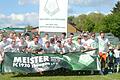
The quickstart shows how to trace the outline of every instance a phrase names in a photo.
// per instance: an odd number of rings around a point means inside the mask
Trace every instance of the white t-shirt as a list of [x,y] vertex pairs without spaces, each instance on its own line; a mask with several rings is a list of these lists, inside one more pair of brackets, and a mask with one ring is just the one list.
[[66,42],[65,46],[68,50],[68,52],[75,52],[76,50],[75,44],[73,42],[71,45],[67,43]]
[[28,43],[29,45],[31,41],[29,41],[25,40],[28,46]]
[[88,39],[90,45],[91,44],[96,41],[92,39]]
[[20,40],[18,36],[16,39],[16,42],[19,42]]
[[114,52],[115,53],[114,56],[116,58],[120,58],[120,50],[115,49]]
[[7,39],[11,44],[12,40],[11,38],[7,38]]
[[82,42],[80,45],[77,41],[76,43],[75,41],[76,51],[80,51],[84,48]]
[[50,44],[50,47],[51,45],[54,49],[55,44]]
[[61,48],[56,45],[54,47],[55,53],[59,53],[63,52],[62,48]]
[[62,45],[66,43],[66,39],[62,39],[61,42]]
[[[88,47],[94,48],[98,48],[97,43],[96,41],[92,39],[87,39],[89,40],[84,41],[86,40],[83,40],[83,44],[84,48],[88,49]],[[91,50],[93,51],[84,52],[86,53],[93,56],[94,55],[96,55],[96,50]]]
[[55,53],[54,47],[50,46],[48,49],[45,45],[43,48],[46,54],[47,53]]
[[107,52],[109,48],[108,46],[110,43],[108,39],[107,38],[101,39],[100,35],[98,38],[98,43],[99,47],[98,45],[99,49],[99,52]]
[[6,42],[2,42],[4,41],[0,42],[0,46],[3,48],[9,45],[11,43],[7,40]]
[[35,44],[34,41],[32,41],[28,44],[28,48],[31,48],[32,50],[36,50],[41,48],[42,47],[39,43]]
[[27,43],[25,41],[22,45],[20,41],[19,43],[18,41],[17,46],[19,46],[20,51],[27,48]]
[[9,45],[4,48],[5,53],[6,52],[19,52],[19,48],[16,44],[13,48],[12,44]]
[[96,41],[97,40],[89,39],[89,41],[88,41],[91,48],[98,48],[98,45]]
[[44,45],[47,40],[48,42],[48,39],[44,38],[42,38],[43,44]]
[[81,41],[83,44],[84,48],[88,49],[86,48],[88,48],[88,45],[89,47],[92,41],[90,39],[86,40],[82,39]]

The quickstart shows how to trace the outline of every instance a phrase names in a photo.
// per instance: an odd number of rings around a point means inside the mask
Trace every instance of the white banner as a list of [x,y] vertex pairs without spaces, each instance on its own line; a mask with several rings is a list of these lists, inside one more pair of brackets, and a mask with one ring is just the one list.
[[39,31],[42,32],[67,32],[67,19],[68,5],[68,0],[40,0],[39,16]]

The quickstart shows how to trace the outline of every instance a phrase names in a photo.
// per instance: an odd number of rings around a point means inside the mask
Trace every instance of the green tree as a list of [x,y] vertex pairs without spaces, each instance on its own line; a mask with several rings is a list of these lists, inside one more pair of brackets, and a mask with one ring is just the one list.
[[74,16],[69,16],[68,18],[68,22],[72,23],[74,18]]
[[91,22],[91,25],[93,25],[92,30],[94,32],[98,32],[103,31],[103,27],[105,27],[103,23],[104,18],[105,16],[103,14],[99,13],[90,13],[89,15],[88,13],[88,18]]
[[82,15],[78,15],[80,16],[74,18],[73,21],[76,25],[78,29],[83,30],[85,30],[85,26],[84,28],[87,17],[87,15],[83,14]]
[[95,25],[93,21],[92,21],[88,18],[87,18],[84,25],[84,31],[86,31],[93,32],[94,28]]
[[106,16],[105,21],[105,23],[110,32],[114,34],[115,36],[120,38],[120,14],[119,13],[116,13]]
[[119,1],[115,4],[115,8],[114,6],[112,11],[110,11],[114,14],[115,13],[120,13],[120,1]]
[[105,29],[103,29],[104,26],[103,21],[105,16],[103,14],[99,13],[91,13],[87,15],[84,14],[80,15],[79,16],[74,18],[73,21],[77,26],[80,30],[85,31],[94,32],[92,31],[97,32],[98,32]]
[[106,16],[104,22],[107,28],[108,30],[109,28],[109,31],[115,35],[117,38],[118,36],[120,40],[120,1],[119,1],[115,4],[115,8],[114,6],[112,12],[111,10],[112,14]]

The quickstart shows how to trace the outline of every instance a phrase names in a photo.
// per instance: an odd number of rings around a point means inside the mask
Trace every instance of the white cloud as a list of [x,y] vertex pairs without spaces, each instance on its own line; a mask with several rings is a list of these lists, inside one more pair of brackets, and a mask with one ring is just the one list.
[[39,22],[38,24],[39,20],[38,22],[39,18],[39,15],[37,13],[33,12],[31,13],[27,13],[24,15],[25,19],[24,21],[29,24],[32,25],[38,26]]
[[80,12],[76,13],[78,12],[74,13],[71,13],[67,16],[75,16],[76,17],[83,14],[87,15],[91,13],[101,13],[105,15],[111,14],[111,12],[106,12],[108,13],[104,12],[94,11],[88,11],[85,13],[86,12],[82,12],[78,13]]
[[72,5],[76,5],[86,7],[92,7],[95,6],[93,7],[98,6],[110,6],[114,3],[113,2],[112,0],[71,0],[69,3]]
[[[84,14],[88,14],[92,12],[96,12],[96,11],[101,13],[106,14],[104,15],[110,14],[110,10],[108,9],[113,9],[111,8],[115,5],[116,1],[112,0],[72,0],[70,1],[69,2],[69,7],[70,5],[69,10],[69,15],[75,15]],[[81,10],[80,12],[79,8],[82,9],[83,8],[82,12]],[[107,8],[107,10],[106,11],[103,9]],[[87,12],[87,8],[89,8],[89,9]]]
[[3,27],[12,26],[26,26],[27,25],[38,26],[38,14],[34,12],[30,12],[32,13],[18,14],[13,13],[9,15],[0,14],[0,26],[5,26]]
[[24,15],[20,14],[16,14],[12,13],[9,17],[14,21],[24,21]]
[[0,14],[0,18],[4,18],[5,16],[6,15]]
[[[84,6],[82,7],[87,6],[85,7],[89,6],[87,7],[96,6],[111,6],[112,3],[113,5],[113,0],[69,0],[69,5],[73,5]],[[18,4],[21,5],[34,4],[39,4],[39,0],[18,0]],[[118,0],[118,1],[119,1],[120,0]]]
[[39,0],[19,0],[18,3],[19,5],[23,5],[32,4],[38,4],[39,2]]
[[85,14],[87,15],[91,13],[101,13],[105,15],[111,14],[111,12],[106,12],[108,13],[96,11],[89,11]]

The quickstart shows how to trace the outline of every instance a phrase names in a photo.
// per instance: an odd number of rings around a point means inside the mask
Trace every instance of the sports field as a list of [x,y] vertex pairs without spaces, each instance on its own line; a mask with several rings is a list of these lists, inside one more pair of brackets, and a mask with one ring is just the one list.
[[116,73],[118,74],[114,74],[102,75],[70,75],[66,76],[60,75],[54,76],[50,76],[44,75],[46,76],[36,75],[23,75],[9,74],[0,74],[0,80],[120,80],[120,74]]

